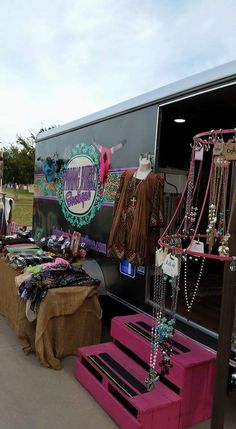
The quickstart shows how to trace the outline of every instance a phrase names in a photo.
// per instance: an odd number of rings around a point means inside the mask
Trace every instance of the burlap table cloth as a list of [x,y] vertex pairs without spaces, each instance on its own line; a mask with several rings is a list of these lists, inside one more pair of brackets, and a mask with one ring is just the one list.
[[88,286],[84,287],[79,286],[54,289],[49,290],[45,299],[40,305],[37,320],[33,322],[29,322],[25,314],[25,301],[22,301],[17,294],[17,289],[15,283],[15,278],[19,273],[0,259],[0,313],[6,317],[10,325],[16,333],[21,343],[25,353],[35,352],[41,363],[45,366],[59,369],[62,367],[60,359],[69,355],[75,354],[78,347],[99,343],[101,336],[101,309],[98,298],[96,288]]

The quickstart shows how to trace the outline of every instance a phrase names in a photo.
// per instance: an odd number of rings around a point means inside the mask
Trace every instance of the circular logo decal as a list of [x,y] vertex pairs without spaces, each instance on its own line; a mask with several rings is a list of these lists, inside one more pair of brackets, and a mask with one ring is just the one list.
[[58,198],[62,208],[65,218],[73,225],[79,227],[88,224],[95,215],[97,210],[100,208],[102,201],[102,195],[98,192],[101,188],[99,174],[99,160],[97,151],[93,146],[89,146],[83,143],[79,143],[72,151],[72,157],[64,167],[61,172],[58,185]]

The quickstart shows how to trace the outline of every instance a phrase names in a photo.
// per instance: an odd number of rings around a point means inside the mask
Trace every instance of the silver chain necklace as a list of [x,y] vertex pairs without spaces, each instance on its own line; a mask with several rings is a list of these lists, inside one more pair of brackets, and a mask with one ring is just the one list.
[[187,255],[185,255],[183,256],[184,266],[184,288],[185,300],[187,308],[187,311],[190,312],[197,293],[198,289],[201,279],[204,266],[205,262],[205,257],[203,257],[201,263],[199,273],[196,282],[196,284],[192,293],[191,299],[190,299],[188,291],[188,287],[187,270]]
[[174,329],[179,288],[180,274],[181,255],[177,254],[179,266],[179,272],[177,276],[169,279],[172,291],[171,298],[172,299],[171,303],[170,318],[165,317],[166,288],[168,276],[164,274],[161,267],[155,266],[154,288],[153,295],[153,309],[152,314],[153,322],[151,330],[151,344],[149,366],[149,374],[145,382],[148,391],[152,390],[159,379],[159,374],[156,368],[158,354],[161,354],[162,358],[159,364],[162,375],[168,374],[171,367],[170,358],[172,354],[172,345],[171,341],[174,333]]

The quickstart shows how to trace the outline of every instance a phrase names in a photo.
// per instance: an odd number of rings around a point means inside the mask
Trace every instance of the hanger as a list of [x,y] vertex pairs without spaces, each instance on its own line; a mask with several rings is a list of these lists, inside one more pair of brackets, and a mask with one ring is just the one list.
[[173,187],[174,189],[175,187],[175,191],[177,195],[178,194],[178,190],[176,186],[176,185],[173,184],[168,181],[167,181],[166,177],[166,173],[164,173],[164,182],[169,185]]

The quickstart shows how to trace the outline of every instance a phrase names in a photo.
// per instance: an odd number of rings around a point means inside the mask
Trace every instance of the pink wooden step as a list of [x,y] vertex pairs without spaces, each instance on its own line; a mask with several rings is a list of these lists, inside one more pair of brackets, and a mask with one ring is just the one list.
[[[205,347],[179,332],[175,331],[173,342],[173,346],[174,354],[171,359],[173,366],[170,370],[169,374],[164,377],[163,382],[170,383],[169,387],[173,389],[179,394],[182,400],[181,406],[182,428],[186,428],[210,417],[211,413],[213,394],[215,369],[216,357],[216,353],[209,350]],[[152,324],[152,317],[142,314],[136,314],[130,316],[112,318],[111,331],[111,336],[113,337],[114,343],[134,359],[140,358],[143,362],[143,366],[146,367],[149,361],[150,349],[150,331]],[[157,371],[161,356],[159,354],[159,360],[157,364]]]
[[181,425],[180,420],[180,397],[160,382],[157,384],[156,388],[147,393],[144,381],[147,376],[147,372],[112,343],[105,343],[81,348],[78,351],[78,357],[76,360],[75,375],[78,380],[95,398],[106,411],[115,421],[121,429],[180,429]]

